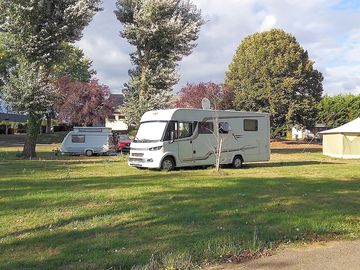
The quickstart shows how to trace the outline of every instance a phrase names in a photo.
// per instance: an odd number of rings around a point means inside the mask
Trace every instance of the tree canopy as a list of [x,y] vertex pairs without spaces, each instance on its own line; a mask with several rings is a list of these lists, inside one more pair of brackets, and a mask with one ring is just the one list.
[[4,43],[5,34],[0,32],[0,97],[1,99],[2,88],[5,82],[9,75],[11,69],[15,67],[16,63],[16,61],[14,57],[10,55]]
[[281,131],[285,130],[291,125],[297,124],[308,127],[313,125],[316,119],[317,111],[317,105],[321,98],[323,90],[322,84],[323,78],[322,74],[313,67],[314,62],[310,60],[307,51],[304,50],[293,36],[281,30],[274,29],[266,32],[257,33],[247,37],[240,44],[226,74],[225,84],[234,90],[235,96],[234,104],[237,110],[245,110],[269,112],[271,116],[271,123],[272,135],[275,136]]
[[[94,14],[98,11],[101,0],[66,0],[62,1],[56,0],[34,0],[30,1],[26,0],[1,0],[0,3],[0,28],[5,34],[4,42],[11,55],[15,56],[23,67],[28,67],[32,69],[29,74],[23,69],[14,70],[19,74],[13,76],[14,83],[10,83],[7,87],[6,101],[14,108],[26,108],[29,115],[27,138],[24,147],[23,153],[25,157],[31,157],[35,156],[35,149],[37,137],[42,116],[39,112],[48,113],[50,110],[52,101],[54,100],[53,91],[49,91],[43,94],[43,91],[52,89],[53,84],[52,71],[53,66],[59,63],[64,47],[64,43],[72,43],[81,38],[83,29],[91,20]],[[24,101],[20,92],[17,100],[9,97],[16,97],[16,93],[22,89],[26,89],[34,91],[26,96],[33,98],[33,101],[25,100],[31,104],[37,104],[39,95],[43,99],[43,103],[49,105],[45,112],[42,106],[28,106],[19,103]],[[30,87],[26,85],[20,86],[27,81],[22,79],[24,74],[39,78],[38,83],[39,87]],[[42,84],[48,84],[47,88]]]
[[73,81],[89,82],[92,77],[96,75],[96,71],[92,67],[92,61],[86,57],[82,49],[72,44],[68,43],[63,43],[63,48],[61,54],[61,60],[59,60],[57,64],[53,66],[52,71],[55,77],[59,78],[65,76],[69,77]]
[[203,22],[200,11],[190,1],[180,0],[117,0],[117,9],[115,13],[118,19],[123,25],[121,36],[126,39],[131,45],[135,47],[135,51],[130,54],[131,61],[134,67],[129,71],[130,81],[126,84],[123,91],[125,100],[124,110],[126,121],[130,124],[138,124],[142,114],[148,110],[155,109],[160,109],[166,107],[172,92],[172,87],[179,81],[179,76],[176,71],[176,67],[179,61],[185,56],[189,55],[196,44],[200,29]]
[[48,80],[51,79],[44,69],[33,63],[31,64],[25,61],[23,61],[18,64],[17,71],[10,74],[3,88],[3,93],[6,101],[10,104],[12,109],[20,113],[27,113],[29,117],[28,124],[28,129],[24,147],[24,155],[27,157],[32,157],[35,153],[36,141],[40,128],[42,117],[55,100],[56,92],[54,85],[48,83]]
[[10,51],[14,52],[14,55],[20,56],[32,63],[43,65],[50,65],[57,62],[62,53],[62,45],[65,41],[71,43],[78,40],[82,37],[82,31],[88,24],[96,12],[100,10],[99,6],[102,0],[67,0],[63,1],[53,0],[46,0],[48,1],[38,0],[31,1],[25,0],[1,0],[0,10],[5,19],[1,26],[4,32],[8,33],[6,41],[8,47]]
[[354,95],[349,94],[345,95],[337,95],[332,97],[330,96],[324,96],[320,103],[318,105],[318,122],[326,124],[327,127],[337,127],[347,123],[359,117],[360,117],[360,95]]
[[18,65],[17,72],[11,73],[4,87],[4,94],[6,101],[11,104],[11,108],[20,113],[30,113],[41,116],[45,113],[49,106],[55,101],[48,97],[56,98],[56,93],[55,88],[52,84],[48,84],[46,80],[50,79],[43,69],[38,67],[36,64],[30,64],[27,62],[20,62]]
[[99,84],[97,80],[93,79],[88,82],[72,81],[67,77],[62,77],[57,81],[56,85],[59,91],[60,97],[57,102],[55,107],[59,118],[62,122],[72,125],[82,125],[89,126],[98,124],[104,121],[106,117],[110,116],[114,111],[114,101],[112,100],[110,91],[107,86]]
[[212,108],[215,109],[224,110],[233,108],[232,101],[233,103],[233,93],[230,89],[223,85],[210,82],[205,83],[204,82],[197,84],[188,84],[180,90],[178,94],[178,98],[174,105],[179,108],[202,108],[202,98],[209,98]]

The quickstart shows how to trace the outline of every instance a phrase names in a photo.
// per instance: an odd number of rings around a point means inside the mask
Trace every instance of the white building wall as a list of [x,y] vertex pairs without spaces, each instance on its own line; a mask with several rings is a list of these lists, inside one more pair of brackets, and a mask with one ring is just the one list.
[[121,116],[116,114],[115,116],[115,120],[106,119],[105,123],[105,127],[111,128],[114,131],[128,131],[128,127],[124,120],[119,117]]

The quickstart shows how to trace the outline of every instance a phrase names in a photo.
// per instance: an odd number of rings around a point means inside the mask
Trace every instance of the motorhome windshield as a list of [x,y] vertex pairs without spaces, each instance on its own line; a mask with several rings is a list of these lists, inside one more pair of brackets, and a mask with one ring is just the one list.
[[140,126],[135,139],[135,142],[156,142],[161,140],[163,136],[164,131],[167,124],[167,122],[142,122]]

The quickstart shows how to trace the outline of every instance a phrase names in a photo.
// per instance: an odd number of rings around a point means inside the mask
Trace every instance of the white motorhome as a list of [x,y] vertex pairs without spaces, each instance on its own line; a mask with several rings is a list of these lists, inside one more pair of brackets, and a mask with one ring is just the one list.
[[[230,164],[236,168],[240,168],[244,162],[268,161],[270,158],[270,127],[269,114],[264,113],[229,111],[220,111],[196,109],[173,109],[167,110],[149,111],[142,116],[140,126],[135,139],[131,145],[130,154],[128,164],[131,166],[145,168],[155,168],[165,170],[171,170],[177,167],[185,167],[211,165],[215,164],[217,142],[220,136],[222,140],[221,155],[220,164]],[[214,132],[215,128],[219,128],[219,135]]]
[[74,127],[73,131],[69,132],[62,142],[60,149],[60,153],[73,154],[84,154],[88,156],[92,156],[94,154],[106,154],[114,150],[113,136],[110,128],[100,127]]

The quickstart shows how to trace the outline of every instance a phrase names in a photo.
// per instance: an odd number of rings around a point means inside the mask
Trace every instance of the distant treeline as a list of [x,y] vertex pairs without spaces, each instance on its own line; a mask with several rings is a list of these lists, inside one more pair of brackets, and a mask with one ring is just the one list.
[[359,117],[360,117],[360,95],[347,94],[347,95],[325,96],[323,97],[318,106],[318,117],[317,122],[326,124],[326,126],[331,127],[337,127],[349,122]]

